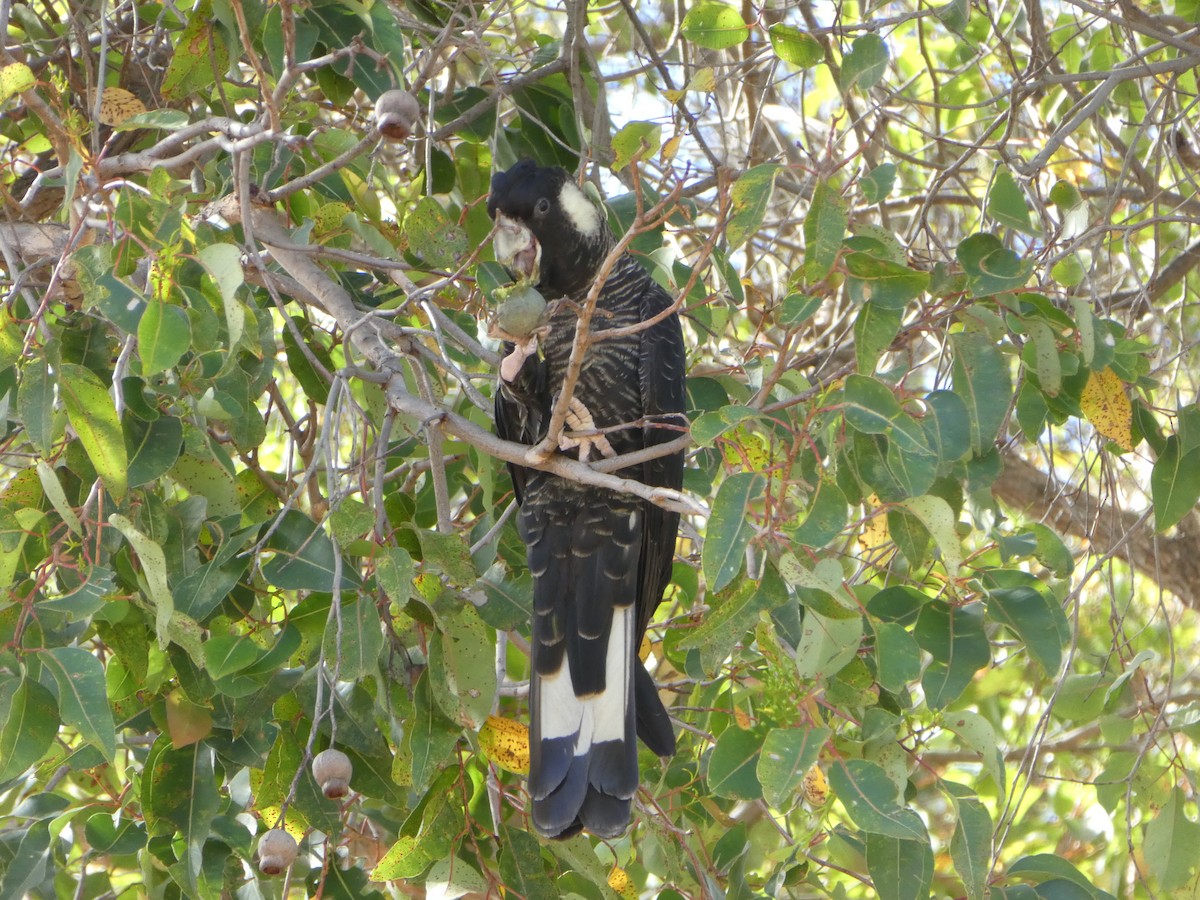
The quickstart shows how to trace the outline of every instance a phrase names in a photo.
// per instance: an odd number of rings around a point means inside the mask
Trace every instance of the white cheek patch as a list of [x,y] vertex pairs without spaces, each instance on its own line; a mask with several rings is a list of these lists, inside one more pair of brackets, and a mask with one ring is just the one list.
[[559,196],[559,203],[575,230],[584,235],[593,236],[599,232],[601,225],[600,214],[596,207],[576,184],[568,180],[563,186]]

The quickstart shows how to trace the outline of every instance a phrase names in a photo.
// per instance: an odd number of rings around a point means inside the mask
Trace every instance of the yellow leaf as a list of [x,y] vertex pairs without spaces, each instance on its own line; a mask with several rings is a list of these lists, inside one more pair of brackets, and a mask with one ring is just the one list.
[[749,431],[745,425],[740,425],[728,433],[722,444],[722,453],[727,463],[732,466],[745,466],[746,470],[756,472],[765,472],[771,465],[771,456],[768,444],[763,438]]
[[648,658],[651,652],[652,644],[648,635],[643,635],[643,637],[639,649],[639,658],[644,663]]
[[439,577],[430,573],[421,573],[415,577],[414,582],[419,594],[427,601],[431,603],[437,600],[441,593],[443,585]]
[[614,866],[607,879],[609,887],[616,893],[627,900],[635,900],[638,896],[637,890],[627,872],[621,868]]
[[318,235],[325,235],[332,231],[341,230],[343,220],[351,211],[349,206],[345,202],[336,201],[322,205],[313,217],[314,221],[314,229]]
[[686,90],[692,90],[702,92],[711,92],[715,86],[715,77],[713,69],[708,66],[697,71],[689,81]]
[[878,508],[880,501],[876,495],[872,495],[866,499],[866,506],[875,510],[874,514],[870,514],[864,523],[858,541],[865,550],[872,551],[885,547],[890,542],[890,536],[887,525],[887,518],[883,511]]
[[1107,366],[1103,371],[1091,371],[1080,399],[1080,407],[1085,416],[1102,436],[1112,441],[1125,450],[1131,451],[1133,447],[1131,430],[1132,416],[1131,404],[1125,392],[1124,385],[1117,374]]
[[828,799],[829,789],[826,777],[818,764],[814,764],[805,775],[802,782],[802,787],[805,798],[810,805],[815,807],[824,805]]
[[281,828],[294,838],[298,843],[304,839],[306,831],[306,820],[296,811],[289,806],[284,822],[278,821],[283,810],[277,805],[269,805],[257,810],[261,821],[269,828]]
[[479,733],[480,748],[488,758],[500,768],[515,774],[528,774],[530,753],[528,728],[515,720],[496,716],[488,716]]
[[682,136],[677,134],[665,141],[660,152],[660,156],[664,162],[671,162],[675,157],[681,143]]
[[35,85],[36,81],[31,69],[26,64],[17,62],[0,68],[0,103],[7,101],[11,96],[30,89]]
[[103,124],[114,127],[122,124],[137,115],[146,112],[146,107],[134,94],[122,88],[114,87],[106,87],[101,95],[100,110],[100,120]]

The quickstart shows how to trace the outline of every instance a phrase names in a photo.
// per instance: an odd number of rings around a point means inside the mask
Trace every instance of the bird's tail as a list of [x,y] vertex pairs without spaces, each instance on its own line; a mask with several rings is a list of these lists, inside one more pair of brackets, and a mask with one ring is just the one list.
[[539,833],[552,838],[568,837],[584,828],[601,837],[618,837],[628,827],[632,798],[638,785],[636,737],[640,735],[651,749],[664,756],[674,752],[674,734],[651,678],[635,655],[640,632],[636,604],[640,547],[640,512],[598,506],[562,516],[525,507],[522,519],[534,582],[534,613],[531,688],[531,755],[528,787],[532,802],[532,819]]

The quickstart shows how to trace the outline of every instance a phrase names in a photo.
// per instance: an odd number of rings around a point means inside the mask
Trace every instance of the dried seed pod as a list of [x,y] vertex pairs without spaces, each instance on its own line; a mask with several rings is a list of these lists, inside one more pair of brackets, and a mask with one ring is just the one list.
[[349,790],[349,783],[352,776],[352,763],[345,753],[332,747],[318,754],[312,761],[311,772],[325,797],[332,799],[339,799],[346,796]]
[[389,140],[398,142],[406,139],[412,134],[420,113],[420,108],[416,99],[405,90],[389,90],[380,95],[375,104],[374,113],[375,123],[381,134]]
[[298,843],[287,831],[277,828],[265,832],[259,842],[259,869],[263,874],[271,876],[279,875],[292,865],[298,855]]

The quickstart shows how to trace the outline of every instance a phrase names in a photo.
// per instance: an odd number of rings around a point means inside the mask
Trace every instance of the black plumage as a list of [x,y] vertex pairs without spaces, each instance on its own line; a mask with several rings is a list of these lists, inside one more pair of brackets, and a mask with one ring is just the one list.
[[[680,516],[634,496],[576,483],[538,470],[509,465],[520,508],[519,523],[534,583],[532,642],[530,795],[535,828],[548,837],[566,837],[584,828],[603,837],[623,834],[638,781],[635,734],[660,757],[675,753],[674,731],[652,679],[636,655],[643,635],[669,581]],[[548,300],[562,299],[540,335],[518,345],[508,344],[496,401],[496,432],[505,439],[533,445],[544,437],[566,372],[582,303],[615,241],[604,216],[562,169],[540,167],[528,159],[493,177],[488,211],[497,220],[496,255],[515,275],[534,279]],[[672,313],[642,330],[591,344],[574,390],[573,424],[605,430],[604,441],[578,445],[570,439],[560,442],[561,451],[582,459],[630,452],[676,439],[685,423],[685,357],[679,318]],[[614,265],[598,295],[592,333],[647,322],[673,305],[671,298],[627,252]],[[680,488],[683,471],[682,451],[623,469],[620,474],[656,486]]]

